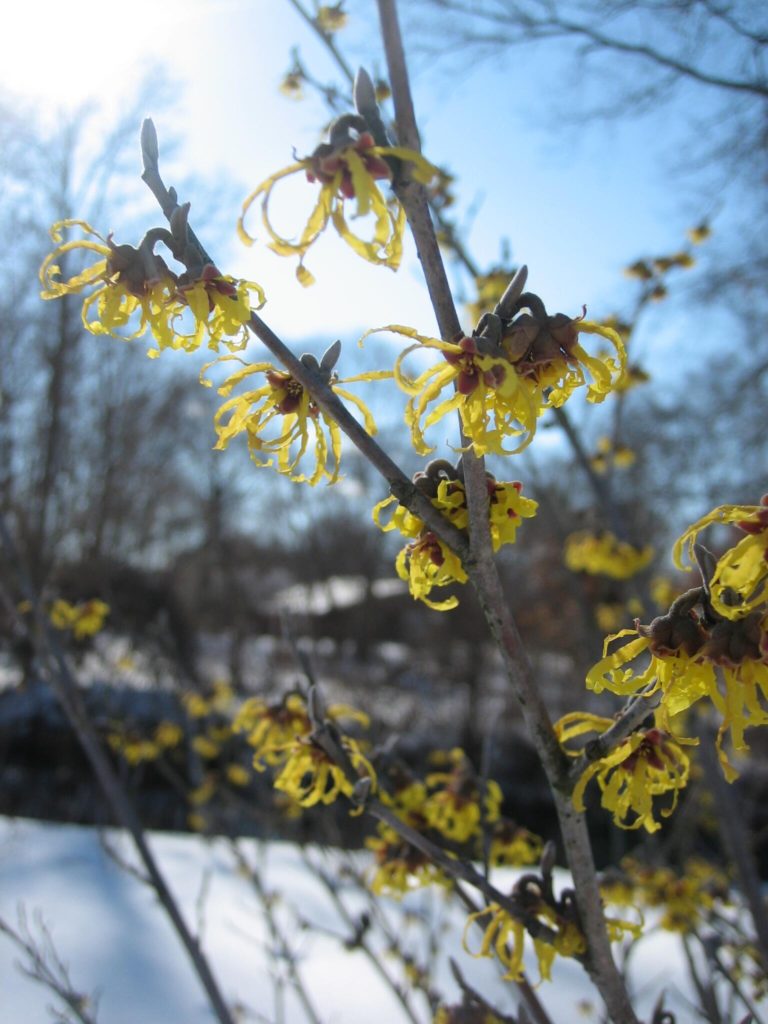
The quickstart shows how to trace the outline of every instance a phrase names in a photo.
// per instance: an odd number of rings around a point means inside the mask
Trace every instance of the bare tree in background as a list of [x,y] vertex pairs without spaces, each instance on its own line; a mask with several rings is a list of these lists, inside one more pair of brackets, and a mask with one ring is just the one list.
[[768,14],[764,5],[748,0],[564,0],[415,0],[409,7],[422,48],[443,67],[450,61],[452,75],[468,72],[478,60],[520,53],[532,86],[521,95],[519,78],[510,90],[509,103],[516,107],[541,104],[541,95],[567,121],[609,117],[625,120],[640,115],[658,116],[676,102],[685,108],[674,150],[662,155],[677,175],[690,170],[698,176],[692,190],[701,197],[702,215],[717,215],[726,203],[732,204],[729,234],[712,242],[713,266],[696,299],[731,297],[764,303],[768,251],[762,226],[766,213],[765,186],[768,181]]

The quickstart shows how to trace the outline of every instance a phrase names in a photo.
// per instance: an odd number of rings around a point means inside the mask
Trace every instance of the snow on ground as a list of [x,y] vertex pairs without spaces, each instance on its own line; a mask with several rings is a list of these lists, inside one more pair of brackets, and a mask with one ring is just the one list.
[[[0,818],[0,916],[15,927],[20,905],[31,923],[40,911],[79,992],[100,991],[98,1024],[203,1024],[214,1019],[185,956],[153,894],[117,865],[102,847],[95,829]],[[229,846],[222,840],[208,841],[196,836],[154,833],[150,843],[191,926],[203,921],[202,941],[227,998],[275,1019],[273,985],[263,909],[247,880],[238,872]],[[259,863],[269,889],[284,894],[277,913],[299,958],[301,972],[323,1024],[395,1024],[405,1018],[392,995],[360,951],[349,953],[336,938],[300,927],[296,916],[345,937],[350,934],[299,848],[285,843],[248,841],[241,844],[250,862]],[[474,960],[460,949],[465,915],[448,910],[438,893],[415,893],[401,903],[385,900],[385,910],[396,932],[422,960],[427,940],[413,924],[413,912],[430,915],[438,933],[445,927],[436,978],[440,990],[454,996],[456,990],[447,968],[447,955],[454,955],[466,977],[491,1000],[512,1010],[511,985],[501,982],[493,962]],[[14,965],[21,955],[6,936],[0,934],[0,1021],[4,1024],[37,1024],[48,1020],[52,994],[23,976]],[[685,985],[685,967],[676,940],[666,936],[642,942],[632,957],[640,1011],[647,1016],[662,987],[671,995]],[[598,1019],[576,1011],[577,1003],[590,995],[583,971],[575,962],[557,961],[553,981],[539,991],[556,1024]],[[351,855],[313,848],[306,855],[336,878]],[[115,831],[106,836],[124,859],[133,861],[129,839]],[[289,1024],[307,1019],[294,998],[288,995],[284,1020]],[[668,1004],[678,1013],[678,1024],[692,1024],[694,1015],[678,997]],[[423,999],[414,998],[418,1019],[426,1023],[431,1019]],[[511,883],[511,872],[498,873],[494,880],[504,889]],[[351,893],[348,902],[353,912],[362,909],[361,897]],[[381,960],[394,975],[398,965],[381,950]],[[533,963],[529,965],[531,979],[538,977]],[[363,864],[358,853],[352,863]]]

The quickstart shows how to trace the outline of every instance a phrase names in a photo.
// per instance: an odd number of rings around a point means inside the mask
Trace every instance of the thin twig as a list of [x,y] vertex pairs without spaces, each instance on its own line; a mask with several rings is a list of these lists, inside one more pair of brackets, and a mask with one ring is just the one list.
[[[35,938],[27,921],[23,905],[18,907],[18,931],[0,916],[0,933],[5,935],[27,956],[27,963],[17,963],[18,967],[27,977],[43,985],[62,1001],[81,1024],[96,1024],[98,1008],[98,994],[87,996],[75,990],[70,979],[69,971],[57,952],[52,936],[41,914],[36,911],[35,920],[41,939]],[[65,1017],[60,1010],[54,1011],[63,1022]]]
[[194,969],[205,990],[212,1008],[221,1024],[235,1024],[209,963],[196,938],[189,929],[170,889],[148,845],[142,824],[129,796],[114,770],[87,711],[84,700],[59,643],[47,621],[36,593],[26,573],[4,517],[0,514],[0,543],[10,564],[15,566],[22,593],[32,606],[34,618],[38,625],[37,634],[43,675],[59,701],[90,764],[96,778],[119,824],[130,833],[151,884],[187,953]]

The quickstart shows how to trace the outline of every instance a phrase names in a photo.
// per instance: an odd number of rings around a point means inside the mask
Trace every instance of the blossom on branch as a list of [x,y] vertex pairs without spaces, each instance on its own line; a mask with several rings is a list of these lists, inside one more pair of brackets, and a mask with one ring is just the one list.
[[[225,276],[212,264],[201,265],[199,274],[184,273],[177,276],[153,250],[160,240],[173,250],[178,244],[171,232],[161,228],[149,231],[137,249],[128,244],[116,245],[110,235],[105,239],[83,220],[65,220],[52,225],[51,236],[57,247],[45,259],[40,270],[43,299],[55,299],[66,295],[86,293],[82,307],[82,323],[90,333],[131,340],[150,332],[158,347],[149,351],[150,357],[167,348],[195,351],[207,339],[208,347],[217,352],[222,344],[231,351],[242,349],[247,343],[252,300],[260,307],[265,301],[263,290],[256,283]],[[102,257],[78,273],[64,280],[60,263],[63,258],[78,251]],[[78,227],[86,237],[64,242],[63,230]],[[185,332],[185,322],[191,314],[194,329]],[[138,325],[131,329],[130,323],[138,314]]]
[[[349,776],[344,766],[333,760],[328,752],[316,743],[311,736],[297,737],[285,750],[286,756],[282,770],[275,780],[275,788],[287,794],[302,807],[311,807],[318,803],[328,805],[342,795],[351,798],[356,784]],[[341,736],[340,741],[343,752],[358,777],[369,779],[375,789],[376,775],[374,768],[362,752],[358,743],[350,737]]]
[[499,784],[492,780],[484,782],[477,778],[471,765],[463,751],[457,748],[450,753],[452,768],[449,772],[430,773],[426,778],[427,785],[432,791],[423,803],[423,814],[427,825],[449,840],[462,843],[480,834],[483,826],[492,824],[499,820],[502,794]]
[[[222,356],[216,363],[235,359],[244,366],[230,375],[218,389],[220,395],[228,397],[237,386],[255,376],[263,376],[263,383],[223,402],[213,419],[218,438],[215,449],[224,450],[233,438],[244,432],[252,460],[259,466],[270,467],[276,462],[277,471],[295,481],[314,485],[325,478],[331,485],[339,480],[342,440],[339,426],[318,404],[304,385],[289,373],[267,362],[247,363],[235,356]],[[378,431],[370,410],[361,400],[341,385],[351,383],[391,378],[389,371],[370,371],[342,380],[329,368],[314,361],[315,369],[324,370],[324,380],[339,397],[349,402],[361,413],[367,433],[372,436]],[[314,456],[314,468],[308,476],[298,472],[298,467],[311,445]],[[201,381],[211,387],[204,375],[212,364],[202,370]]]
[[[614,388],[625,370],[626,356],[620,336],[610,328],[578,318],[572,319],[560,314],[549,318],[537,296],[527,294],[518,301],[529,301],[536,311],[507,320],[490,313],[483,317],[471,337],[460,335],[449,341],[425,336],[408,326],[393,324],[367,331],[362,337],[384,330],[416,340],[399,354],[394,369],[396,383],[410,396],[405,413],[415,450],[424,455],[434,450],[425,440],[425,431],[451,413],[458,412],[463,433],[477,454],[516,454],[532,442],[538,419],[546,409],[561,406],[578,387],[587,386],[587,401],[600,402]],[[402,367],[409,354],[429,348],[442,353],[442,361],[411,378]],[[577,341],[580,333],[597,334],[611,340],[616,355],[592,356]],[[509,448],[504,443],[510,439],[518,441]],[[446,398],[441,397],[446,388],[451,392]]]
[[53,602],[49,614],[50,621],[54,628],[63,631],[71,631],[76,640],[81,640],[99,633],[104,626],[104,622],[110,611],[109,605],[98,599],[93,599],[77,604],[72,604],[62,599],[58,599]]
[[654,549],[648,545],[641,549],[619,539],[607,531],[597,534],[584,530],[569,535],[565,542],[564,560],[567,568],[574,572],[582,571],[592,575],[600,575],[619,580],[626,580],[640,572],[651,562],[654,556]]
[[[323,143],[310,155],[271,175],[246,198],[238,224],[239,235],[246,244],[253,244],[255,239],[245,226],[245,220],[252,205],[259,200],[263,226],[270,239],[269,246],[278,255],[300,257],[296,275],[302,285],[311,285],[315,279],[303,264],[305,255],[330,222],[343,240],[360,256],[369,262],[396,270],[401,262],[405,214],[396,198],[385,199],[377,184],[380,180],[393,181],[395,167],[407,165],[408,173],[419,182],[428,183],[438,170],[416,152],[404,148],[377,145],[364,119],[356,115],[344,115],[331,125],[329,142]],[[274,187],[280,180],[302,172],[310,183],[320,183],[320,192],[299,238],[293,241],[280,235],[273,226],[269,214],[269,204]],[[349,227],[345,214],[345,201],[355,202],[355,217],[373,217],[373,237],[367,241]]]
[[[459,557],[420,519],[398,503],[396,497],[391,496],[374,506],[373,519],[385,533],[396,529],[411,541],[398,554],[395,565],[398,576],[408,584],[411,595],[436,610],[450,610],[458,605],[455,595],[437,603],[428,596],[434,588],[466,582],[468,578]],[[504,545],[515,543],[517,530],[523,518],[534,517],[538,506],[536,502],[522,496],[522,483],[516,482],[499,483],[487,473],[489,501],[489,526],[494,552]],[[443,460],[434,460],[425,472],[415,474],[414,481],[429,497],[435,508],[458,529],[466,528],[469,520],[464,485],[455,468]],[[382,515],[393,503],[395,507],[387,521],[382,520]]]
[[[758,612],[737,621],[719,620],[713,623],[704,617],[693,617],[684,595],[674,604],[670,614],[656,618],[647,626],[638,625],[636,630],[623,630],[606,638],[603,658],[587,673],[587,687],[598,693],[605,689],[621,696],[641,693],[646,699],[661,690],[662,698],[656,718],[664,728],[677,716],[706,696],[722,718],[717,737],[718,756],[726,778],[731,782],[738,774],[723,749],[724,738],[729,732],[735,752],[748,751],[745,735],[746,728],[768,724],[768,615]],[[610,642],[626,636],[637,637],[611,653],[607,653]],[[697,601],[695,596],[687,600],[689,606]],[[634,661],[641,661],[638,668],[633,667]],[[648,652],[651,660],[642,660]],[[680,604],[680,612],[672,612]]]
[[765,494],[757,506],[743,505],[726,505],[718,507],[688,528],[675,544],[674,555],[676,564],[683,569],[682,555],[687,546],[689,557],[693,559],[695,545],[699,534],[711,524],[732,524],[746,535],[735,546],[730,548],[718,561],[713,576],[708,582],[712,606],[717,613],[729,619],[740,619],[768,601],[768,494]]
[[[675,810],[679,792],[687,785],[690,768],[689,759],[682,745],[695,745],[699,740],[676,737],[658,727],[632,733],[607,755],[592,762],[584,771],[574,789],[573,802],[577,810],[584,811],[584,793],[589,782],[595,777],[601,790],[601,806],[612,812],[614,824],[624,829],[644,828],[651,834],[661,826],[654,816],[653,797],[672,793],[672,804],[660,812],[666,818]],[[568,754],[576,758],[581,751],[566,746],[570,740],[591,733],[603,733],[613,725],[613,720],[585,712],[574,712],[566,715],[555,724],[555,733]]]

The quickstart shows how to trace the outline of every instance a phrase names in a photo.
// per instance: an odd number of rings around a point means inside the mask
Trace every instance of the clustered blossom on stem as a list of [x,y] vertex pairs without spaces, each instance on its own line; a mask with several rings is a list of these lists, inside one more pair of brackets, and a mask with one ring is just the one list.
[[635,547],[628,542],[619,540],[615,535],[607,531],[596,534],[588,530],[574,532],[565,539],[564,560],[567,568],[574,572],[582,571],[592,575],[600,575],[619,580],[626,580],[640,572],[654,559],[654,549],[648,545],[641,549]]
[[621,860],[620,869],[601,882],[601,893],[606,902],[618,906],[634,907],[641,911],[646,908],[663,911],[658,925],[666,931],[690,934],[706,924],[709,914],[716,909],[720,913],[733,906],[727,876],[714,865],[698,858],[688,858],[680,870],[665,866],[644,865],[630,856]]
[[[722,506],[692,525],[674,545],[678,563],[687,544],[692,554],[698,536],[705,527],[715,523],[733,523],[746,535],[717,560],[709,580],[675,599],[666,614],[657,617],[645,626],[636,621],[634,629],[624,629],[606,638],[603,657],[587,674],[587,687],[597,693],[607,690],[623,697],[637,694],[645,698],[661,693],[661,701],[655,718],[662,735],[672,731],[675,718],[706,697],[722,719],[717,736],[717,753],[725,776],[731,782],[738,774],[723,746],[727,734],[736,753],[747,752],[746,729],[768,724],[768,591],[764,582],[768,579],[768,499],[763,498],[759,506]],[[613,642],[628,637],[635,638],[608,652]]]
[[[542,857],[541,874],[529,873],[522,875],[514,885],[510,894],[512,909],[494,901],[478,912],[469,915],[464,932],[464,948],[476,957],[496,957],[506,969],[505,980],[522,980],[524,967],[523,960],[526,930],[531,934],[541,980],[550,980],[553,963],[557,955],[565,957],[579,957],[585,954],[587,946],[581,925],[573,891],[565,888],[558,896],[554,891],[551,869],[554,858],[553,844],[547,844]],[[638,926],[625,920],[608,917],[606,923],[611,941],[621,941],[628,933],[637,936]],[[471,929],[476,923],[484,930],[479,950],[472,953],[469,936]],[[517,907],[518,914],[510,912]]]
[[[451,771],[429,773],[424,781],[414,778],[406,768],[397,762],[387,772],[388,788],[380,790],[380,799],[409,827],[430,837],[436,836],[453,843],[472,843],[476,854],[482,857],[486,851],[490,866],[523,866],[535,863],[541,854],[542,842],[540,838],[500,816],[502,793],[496,781],[478,779],[464,751],[456,748],[448,752],[434,752],[431,759],[446,762]],[[376,868],[371,883],[373,891],[398,898],[411,890],[433,883],[448,885],[447,874],[416,847],[403,838],[391,825],[380,821],[376,836],[366,840],[366,846],[374,852]],[[490,839],[489,851],[483,849],[484,836]]]
[[[408,583],[411,595],[434,609],[444,611],[457,607],[458,599],[454,596],[436,602],[429,597],[433,589],[467,581],[467,576],[458,556],[425,525],[423,521],[398,503],[393,495],[376,505],[373,511],[374,522],[385,532],[396,530],[411,541],[398,554],[395,565],[399,577]],[[536,514],[537,502],[522,496],[522,484],[518,482],[499,483],[488,473],[487,478],[491,538],[494,552],[504,545],[515,543],[517,530],[523,518],[529,518]],[[458,529],[466,528],[469,520],[464,484],[457,470],[445,460],[434,460],[425,471],[415,474],[414,482],[430,499],[435,508]],[[388,521],[382,521],[382,514],[394,503],[395,507]]]
[[[330,223],[345,242],[360,256],[369,262],[397,269],[401,261],[405,218],[404,210],[395,198],[385,199],[376,181],[392,181],[395,167],[405,164],[411,177],[426,184],[438,173],[437,169],[416,152],[401,147],[377,146],[364,118],[352,114],[339,117],[331,126],[328,142],[320,144],[312,154],[273,174],[258,186],[245,200],[238,227],[241,239],[250,246],[255,240],[244,224],[252,204],[260,201],[262,224],[270,239],[268,246],[278,255],[300,257],[296,275],[302,285],[311,285],[315,279],[303,264],[306,253]],[[320,192],[299,238],[291,242],[276,231],[270,219],[269,204],[274,186],[283,179],[303,172],[310,183],[320,183]],[[345,216],[346,201],[354,201],[356,218],[371,216],[374,222],[372,240],[366,240],[350,229]]]
[[81,640],[95,635],[103,629],[105,621],[110,612],[110,608],[108,604],[98,599],[92,599],[75,605],[63,599],[58,599],[53,602],[48,616],[53,627],[62,631],[71,631],[76,640]]
[[[425,431],[449,414],[458,411],[463,432],[477,455],[518,453],[533,440],[538,419],[546,409],[561,406],[578,387],[586,386],[589,402],[602,402],[621,378],[627,365],[623,341],[612,328],[577,317],[572,319],[562,314],[549,316],[539,296],[525,292],[516,302],[510,318],[486,313],[471,336],[460,335],[448,341],[425,336],[409,326],[392,324],[366,332],[364,337],[383,330],[416,340],[399,354],[395,367],[395,380],[410,397],[405,411],[415,450],[424,455],[434,450],[425,440]],[[413,378],[402,367],[409,354],[430,348],[442,352],[443,360]],[[579,342],[579,334],[596,334],[611,342],[615,354],[591,356]],[[446,388],[452,389],[449,397],[440,399]],[[518,440],[511,448],[504,445],[509,439]]]
[[427,825],[449,840],[462,843],[477,835],[483,824],[491,825],[499,820],[502,795],[499,785],[491,779],[483,784],[476,776],[470,762],[462,750],[455,748],[449,755],[451,771],[430,773],[426,778],[426,784],[432,791],[423,804],[423,812]]
[[[274,781],[275,788],[285,793],[297,804],[303,807],[332,803],[341,795],[352,797],[355,785],[344,765],[336,762],[316,740],[317,723],[313,722],[305,700],[299,693],[289,693],[281,701],[269,704],[260,698],[251,698],[243,704],[233,723],[233,731],[245,733],[247,742],[254,748],[253,767],[262,772],[267,766],[280,769]],[[335,729],[335,738],[352,771],[360,778],[367,778],[375,788],[376,774],[357,741]],[[325,710],[325,724],[332,726],[340,719],[349,719],[367,727],[368,719],[366,715],[345,705],[332,705]]]
[[[679,793],[687,785],[691,763],[682,746],[697,744],[697,740],[674,736],[658,727],[635,731],[619,744],[606,756],[594,761],[584,770],[573,791],[573,803],[577,810],[584,811],[584,795],[588,783],[595,777],[601,790],[601,806],[612,812],[614,824],[624,829],[645,828],[650,834],[661,828],[654,815],[654,797],[666,794],[672,794],[672,803],[660,812],[666,818],[675,810]],[[586,712],[573,712],[564,716],[555,724],[555,732],[567,753],[576,758],[581,751],[568,746],[569,741],[594,733],[598,735],[610,728],[613,720]]]
[[[161,227],[148,231],[138,248],[113,242],[111,235],[104,238],[83,220],[65,220],[52,225],[51,236],[57,247],[45,258],[40,270],[43,299],[53,299],[68,295],[85,293],[82,308],[82,323],[90,333],[132,340],[150,332],[157,345],[148,355],[155,356],[165,348],[195,351],[207,340],[208,347],[217,352],[222,345],[231,351],[243,349],[247,343],[252,301],[262,306],[266,297],[258,284],[225,276],[211,263],[198,263],[194,272],[174,273],[154,250],[156,244],[163,243],[178,258],[184,254],[187,208],[181,208],[173,232]],[[63,279],[61,261],[79,252],[102,257],[84,269]],[[64,230],[79,228],[86,237],[64,242]],[[138,315],[138,325],[130,324]],[[186,325],[191,315],[191,330]]]
[[[235,356],[222,356],[216,364],[233,359],[244,364],[217,389],[219,394],[229,399],[220,406],[213,419],[218,439],[215,448],[222,450],[238,435],[245,434],[250,455],[257,466],[271,467],[276,456],[276,469],[295,482],[304,482],[314,485],[325,478],[330,485],[339,479],[342,438],[339,426],[317,403],[304,385],[287,371],[265,362],[247,363]],[[310,355],[303,356],[302,361],[316,372],[337,396],[351,403],[361,413],[367,433],[372,436],[378,431],[372,415],[365,403],[341,385],[391,378],[389,371],[370,371],[341,380],[333,369],[340,346],[332,346],[320,362]],[[233,397],[227,397],[244,381],[251,383],[254,376],[263,376],[263,384]],[[308,476],[298,472],[298,466],[311,447],[314,457],[314,468]],[[212,364],[203,369],[202,381],[210,387],[210,382],[203,376]]]
[[674,546],[675,562],[682,567],[682,555],[687,546],[689,555],[693,556],[696,540],[703,529],[714,524],[731,524],[746,535],[720,558],[709,584],[710,598],[714,611],[728,619],[739,619],[768,602],[768,494],[765,494],[757,506],[743,505],[726,505],[718,507],[688,528]]

